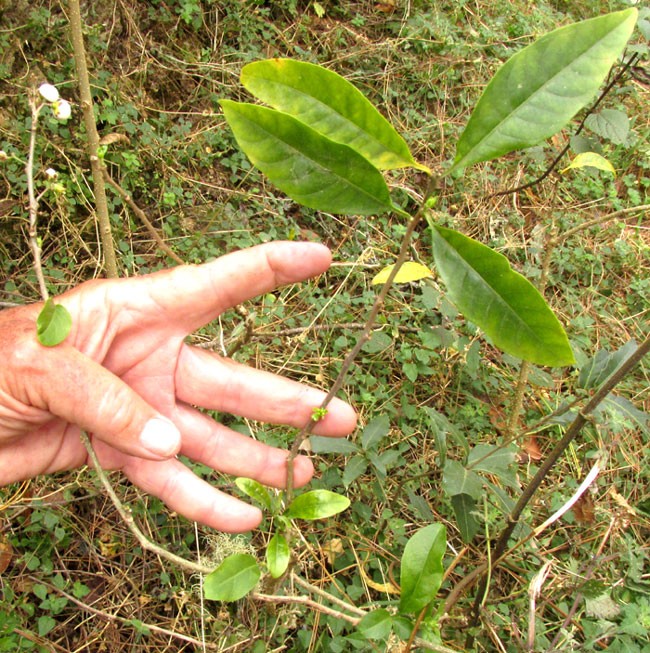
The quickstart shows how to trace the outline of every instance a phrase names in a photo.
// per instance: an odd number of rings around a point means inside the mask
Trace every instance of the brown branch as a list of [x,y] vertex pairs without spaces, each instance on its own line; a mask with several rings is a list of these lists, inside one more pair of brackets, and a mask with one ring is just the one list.
[[[349,370],[364,344],[369,340],[371,330],[388,293],[394,279],[407,257],[412,235],[423,214],[426,203],[436,187],[437,179],[430,177],[428,186],[418,210],[411,218],[402,241],[399,253],[393,268],[387,280],[376,297],[361,334],[353,348],[349,351],[344,360],[338,375],[319,408],[325,409],[341,388]],[[293,462],[304,439],[310,435],[316,423],[313,419],[309,424],[301,429],[294,440],[287,459],[286,502],[290,503],[293,493]]]
[[[523,511],[551,469],[577,435],[588,420],[588,416],[625,377],[650,350],[650,337],[648,337],[635,351],[606,381],[595,393],[590,400],[579,413],[568,428],[565,434],[553,449],[540,466],[537,473],[523,491],[517,503],[508,517],[508,523],[502,532],[492,550],[490,570],[495,568],[506,550],[508,540],[514,530]],[[487,580],[484,575],[478,587],[472,611],[472,626],[478,623],[480,606],[487,589]],[[488,568],[486,564],[481,573]]]
[[190,572],[204,574],[210,573],[214,568],[193,562],[169,552],[163,547],[151,541],[145,536],[137,525],[129,509],[123,505],[113,488],[105,472],[101,466],[87,434],[81,431],[81,439],[86,448],[101,482],[116,508],[129,529],[139,542],[143,549],[148,550]]
[[99,139],[96,127],[86,59],[80,11],[79,0],[69,0],[69,14],[70,34],[74,52],[74,57],[78,80],[81,103],[88,140],[88,151],[91,164],[95,203],[107,274],[108,278],[118,278],[118,272],[102,171],[102,163],[98,155]]
[[40,293],[44,302],[48,299],[48,292],[42,269],[41,256],[41,248],[38,242],[37,232],[38,200],[35,193],[34,184],[34,160],[35,144],[39,114],[42,106],[37,99],[36,91],[32,88],[29,103],[31,111],[31,121],[30,138],[27,162],[25,166],[25,171],[27,179],[28,195],[29,237],[29,243],[32,253],[34,261],[34,270],[38,281]]
[[640,212],[646,212],[650,210],[650,204],[645,204],[634,207],[630,207],[618,210],[610,214],[600,216],[589,221],[580,224],[562,233],[557,234],[551,242],[551,245],[557,245],[575,234],[613,219],[629,214]]

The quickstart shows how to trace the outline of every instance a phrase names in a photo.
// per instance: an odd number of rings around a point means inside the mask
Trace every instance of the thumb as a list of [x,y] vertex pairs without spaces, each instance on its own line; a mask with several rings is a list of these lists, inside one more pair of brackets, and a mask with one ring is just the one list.
[[158,460],[172,457],[180,450],[181,436],[176,426],[151,406],[127,384],[98,363],[89,358],[71,346],[63,344],[39,353],[43,361],[37,379],[23,378],[27,390],[35,385],[49,412],[92,433],[108,444],[127,454]]

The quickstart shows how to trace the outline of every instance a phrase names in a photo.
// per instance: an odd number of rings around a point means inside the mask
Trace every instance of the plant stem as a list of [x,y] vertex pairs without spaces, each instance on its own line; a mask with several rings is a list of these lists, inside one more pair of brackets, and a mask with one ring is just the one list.
[[[588,420],[588,416],[626,376],[634,367],[650,350],[650,336],[637,347],[633,353],[606,381],[596,392],[591,399],[575,418],[563,436],[540,466],[536,474],[524,490],[517,503],[508,517],[508,523],[499,537],[492,550],[492,556],[491,571],[495,568],[506,549],[508,540],[514,530],[523,511],[551,469],[577,435]],[[485,575],[479,584],[472,610],[472,620],[470,626],[475,626],[478,622],[481,601],[487,594],[487,581]],[[486,564],[480,573],[488,569]]]
[[69,0],[69,14],[70,34],[74,52],[74,57],[78,79],[81,103],[88,140],[88,150],[92,171],[95,205],[108,278],[118,278],[118,273],[102,170],[102,163],[98,155],[99,139],[96,127],[84,45],[79,0]]
[[81,433],[81,439],[86,448],[94,466],[95,470],[118,512],[130,530],[144,549],[150,551],[188,571],[195,573],[206,574],[211,572],[214,568],[187,560],[168,551],[164,548],[148,539],[142,532],[136,524],[132,514],[128,508],[124,506],[114,490],[105,472],[101,466],[87,434],[83,430]]
[[105,164],[101,163],[101,168],[103,177],[118,194],[121,198],[132,210],[138,218],[142,221],[149,232],[160,249],[176,262],[180,264],[186,263],[166,244],[144,212],[135,202],[129,193],[120,186],[111,176],[106,168]]
[[579,232],[585,230],[602,223],[625,215],[639,212],[644,213],[650,211],[650,204],[646,204],[633,207],[630,207],[618,210],[612,213],[600,216],[589,221],[584,222],[556,236],[554,240],[551,241],[551,245],[554,246],[560,243]]
[[[437,185],[437,178],[430,177],[427,189],[417,211],[411,218],[403,238],[397,260],[387,280],[376,297],[361,334],[353,348],[348,353],[334,382],[319,408],[325,409],[341,388],[349,370],[364,344],[369,340],[372,328],[396,275],[407,258],[412,235],[423,214],[426,203]],[[311,421],[308,425],[301,429],[294,440],[287,461],[286,503],[290,505],[293,495],[293,462],[304,439],[310,435],[317,422]]]
[[34,181],[34,158],[36,137],[39,113],[43,105],[38,102],[36,91],[32,89],[30,97],[29,104],[31,111],[31,123],[28,159],[25,168],[28,190],[29,240],[29,244],[33,255],[34,263],[34,270],[37,278],[42,299],[46,301],[49,297],[42,270],[41,255],[41,248],[38,242],[37,231],[38,203],[38,199],[35,194]]

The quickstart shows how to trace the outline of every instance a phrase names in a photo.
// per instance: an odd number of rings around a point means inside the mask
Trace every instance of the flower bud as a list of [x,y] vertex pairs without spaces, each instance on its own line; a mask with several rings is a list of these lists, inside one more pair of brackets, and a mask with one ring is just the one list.
[[8,155],[7,154],[4,150],[0,150],[0,161],[4,161],[8,159]]
[[57,88],[52,85],[48,83],[44,83],[38,89],[41,96],[47,101],[52,103],[58,101],[60,96]]
[[52,168],[47,168],[44,172],[46,176],[49,180],[55,180],[58,176],[58,172]]
[[54,114],[57,119],[62,120],[66,120],[70,117],[71,113],[71,106],[69,102],[65,100],[58,100],[52,104],[52,109]]
[[55,193],[60,195],[65,193],[65,186],[59,183],[55,183],[51,184],[50,189]]

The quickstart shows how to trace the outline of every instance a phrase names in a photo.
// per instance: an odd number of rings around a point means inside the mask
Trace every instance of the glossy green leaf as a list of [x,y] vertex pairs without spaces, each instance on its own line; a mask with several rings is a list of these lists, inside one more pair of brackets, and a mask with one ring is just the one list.
[[539,365],[562,366],[574,364],[573,354],[564,330],[538,290],[520,274],[511,269],[508,260],[502,255],[482,244],[458,232],[431,224],[434,258],[439,274],[447,287],[448,295],[465,317],[481,328],[494,344],[509,354]]
[[362,617],[357,626],[359,632],[368,639],[377,640],[375,639],[384,640],[389,636],[392,628],[392,617],[388,610],[382,608],[370,611]]
[[456,523],[460,532],[462,541],[466,544],[470,543],[480,528],[480,524],[475,517],[473,513],[476,506],[476,501],[469,495],[464,493],[451,496],[451,501],[456,519]]
[[446,530],[443,524],[432,524],[421,529],[412,536],[405,546],[401,561],[400,576],[401,593],[399,607],[400,613],[417,613],[433,600],[442,582],[443,572],[442,560],[445,552],[446,542]]
[[636,9],[627,9],[559,28],[545,35],[509,59],[496,73],[483,92],[458,143],[454,164],[450,171],[464,168],[475,163],[491,159],[515,150],[533,146],[557,132],[582,108],[592,99],[631,35],[638,13]]
[[270,539],[266,549],[266,560],[270,573],[273,578],[279,578],[286,570],[288,566],[290,558],[290,553],[288,544],[285,537],[279,533],[275,533]]
[[235,479],[235,483],[240,490],[250,497],[256,500],[269,510],[272,510],[272,498],[267,489],[258,482],[244,477],[239,477]]
[[604,171],[609,172],[616,176],[616,170],[610,161],[604,157],[594,152],[584,152],[579,154],[571,161],[570,165],[560,171],[563,173],[571,169],[576,169],[586,167],[592,167]]
[[224,559],[219,567],[205,577],[203,585],[205,598],[212,600],[227,601],[235,601],[242,598],[257,585],[261,574],[260,569],[254,557],[249,554],[234,554]]
[[332,213],[370,215],[395,210],[391,203],[388,187],[379,170],[349,146],[334,142],[287,114],[260,106],[220,100],[223,111],[239,145],[253,163],[281,190],[298,203],[311,208]]
[[314,64],[287,59],[270,59],[245,65],[241,73],[241,83],[256,97],[275,108],[291,115],[330,139],[348,145],[380,169],[415,167],[430,173],[428,168],[414,161],[404,140],[390,124],[356,87],[335,72]]
[[483,491],[483,483],[481,479],[475,472],[468,470],[459,462],[455,460],[447,460],[443,470],[443,474],[441,484],[442,489],[451,497],[460,494],[467,494],[476,500],[480,497]]
[[301,519],[312,520],[326,518],[339,513],[347,509],[350,504],[350,500],[345,496],[326,490],[320,489],[307,492],[295,498],[290,505],[284,514],[291,519]]
[[68,310],[62,304],[55,304],[50,297],[45,303],[37,318],[37,338],[41,345],[50,347],[55,346],[63,342],[69,333],[72,325],[72,319]]
[[[425,266],[416,262],[411,261],[403,263],[393,280],[394,283],[405,283],[419,280],[432,276],[431,270]],[[377,285],[382,284],[386,282],[395,265],[391,264],[380,271],[372,280],[371,285]]]
[[361,435],[361,444],[363,449],[366,450],[376,447],[379,443],[390,431],[390,418],[386,415],[381,415],[368,422]]

